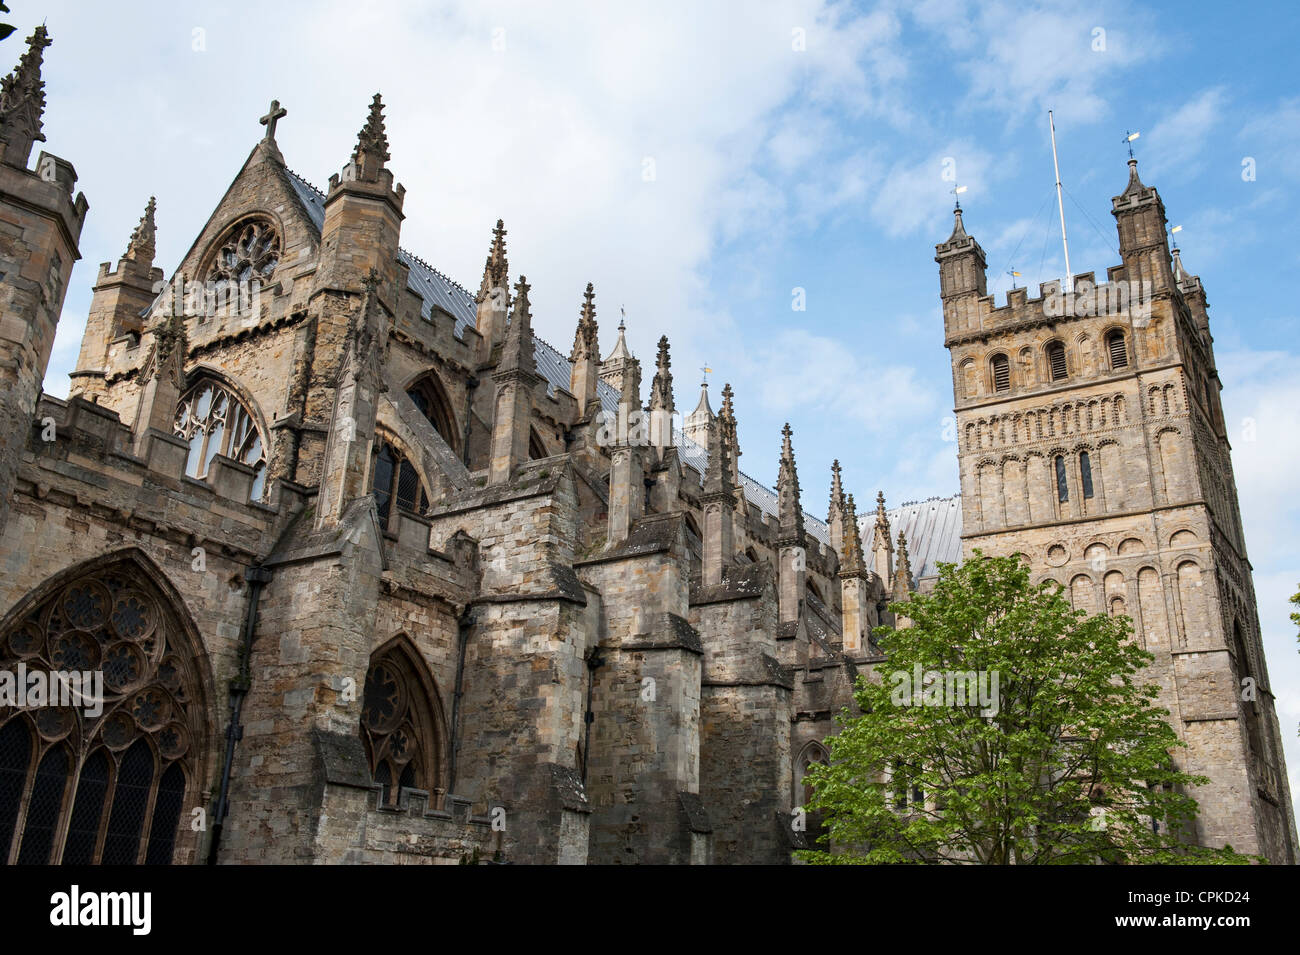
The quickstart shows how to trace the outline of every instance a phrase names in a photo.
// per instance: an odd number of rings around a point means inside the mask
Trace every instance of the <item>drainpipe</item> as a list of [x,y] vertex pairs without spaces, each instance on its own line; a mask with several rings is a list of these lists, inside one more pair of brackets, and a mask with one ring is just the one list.
[[594,714],[592,710],[592,703],[595,675],[595,671],[604,665],[605,661],[601,652],[601,648],[597,645],[587,657],[588,679],[584,734],[583,753],[582,780],[585,789],[587,781],[587,771],[590,761],[590,742],[591,726],[594,721]]
[[251,685],[251,654],[258,606],[263,588],[271,579],[272,575],[269,569],[256,565],[245,570],[245,579],[251,587],[245,617],[243,638],[240,650],[238,674],[230,681],[230,718],[225,736],[225,755],[219,792],[214,818],[213,833],[207,860],[208,865],[216,864],[228,803],[229,789],[235,745],[242,738],[243,728],[240,722],[243,702]]
[[463,677],[466,649],[471,631],[475,622],[475,616],[471,608],[467,607],[459,620],[458,630],[459,644],[451,720],[451,741],[449,757],[448,794],[453,794],[455,790],[457,771],[457,759],[460,742],[459,737],[459,718],[463,688]]

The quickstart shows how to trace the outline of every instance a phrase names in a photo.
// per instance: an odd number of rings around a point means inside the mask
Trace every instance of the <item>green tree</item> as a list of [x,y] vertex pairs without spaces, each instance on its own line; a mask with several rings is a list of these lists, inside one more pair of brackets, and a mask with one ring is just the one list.
[[[823,864],[925,862],[996,864],[1140,863],[1252,861],[1231,851],[1191,846],[1188,834],[1198,808],[1186,789],[1208,781],[1176,770],[1172,755],[1182,744],[1166,720],[1167,712],[1153,705],[1158,687],[1140,682],[1152,657],[1135,643],[1129,619],[1074,611],[1055,584],[1032,585],[1027,565],[1019,558],[986,558],[979,551],[962,565],[942,564],[934,591],[891,606],[910,626],[875,630],[888,661],[858,680],[854,694],[862,715],[841,714],[840,732],[829,740],[830,765],[812,767],[807,781],[816,787],[808,808],[823,815],[826,849],[801,852],[806,861]],[[960,693],[961,681],[947,675],[964,674],[979,681],[985,695]]]

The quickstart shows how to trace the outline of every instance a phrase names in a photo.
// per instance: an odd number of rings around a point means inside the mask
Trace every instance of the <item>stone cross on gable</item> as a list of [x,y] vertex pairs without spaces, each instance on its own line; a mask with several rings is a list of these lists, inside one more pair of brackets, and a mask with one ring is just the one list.
[[281,107],[278,100],[273,99],[270,104],[270,108],[267,114],[260,118],[259,122],[263,125],[267,126],[267,132],[263,140],[274,142],[276,125],[279,119],[283,118],[287,114],[287,110]]

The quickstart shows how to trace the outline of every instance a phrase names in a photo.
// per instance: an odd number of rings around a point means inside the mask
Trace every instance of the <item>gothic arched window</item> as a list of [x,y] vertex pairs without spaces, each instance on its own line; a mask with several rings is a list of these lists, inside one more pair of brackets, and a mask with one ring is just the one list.
[[383,787],[382,805],[397,807],[402,787],[423,789],[431,794],[430,807],[434,808],[441,789],[442,748],[436,697],[422,664],[404,638],[399,638],[385,650],[377,651],[366,675],[361,723],[361,731],[374,780]]
[[455,416],[451,409],[450,402],[441,383],[432,372],[421,377],[407,392],[408,396],[447,444],[455,451],[459,443],[459,436],[457,432]]
[[428,508],[428,496],[413,465],[403,453],[381,435],[376,442],[375,460],[372,472],[372,492],[376,502],[379,522],[383,529],[396,528],[397,508],[412,513],[423,514]]
[[176,435],[185,439],[190,447],[185,473],[194,478],[204,478],[213,459],[218,453],[254,468],[254,478],[249,499],[260,500],[265,490],[266,465],[265,444],[250,412],[228,387],[210,378],[200,381],[186,392],[179,402],[174,429]]
[[1083,450],[1079,457],[1082,494],[1085,499],[1093,498],[1094,494],[1092,471],[1089,452]]
[[0,635],[0,669],[15,673],[21,662],[29,676],[40,671],[51,687],[60,687],[58,674],[102,673],[102,686],[65,682],[56,699],[0,708],[0,863],[134,864],[172,862],[187,794],[197,795],[196,771],[206,731],[199,687],[181,629],[156,585],[132,561],[118,561],[65,583]]

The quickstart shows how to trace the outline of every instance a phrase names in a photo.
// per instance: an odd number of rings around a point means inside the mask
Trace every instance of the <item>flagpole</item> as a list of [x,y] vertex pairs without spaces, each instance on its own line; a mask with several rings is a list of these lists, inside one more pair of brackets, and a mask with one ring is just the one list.
[[1072,274],[1070,265],[1062,196],[1062,185],[1059,172],[1059,165],[1057,154],[1053,113],[1049,109],[1049,124],[1051,132],[1051,140],[1056,181],[1056,189],[1058,197],[1058,209],[1060,218],[1062,239],[1064,252],[1066,276],[1066,292],[1072,291]]

